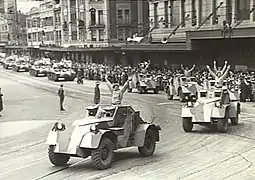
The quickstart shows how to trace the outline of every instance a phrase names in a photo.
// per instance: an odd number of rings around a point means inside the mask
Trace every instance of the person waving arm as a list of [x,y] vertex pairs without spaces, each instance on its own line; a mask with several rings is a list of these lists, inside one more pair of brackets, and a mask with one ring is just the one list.
[[193,67],[187,72],[191,72],[195,69],[195,65],[193,65]]
[[181,63],[181,68],[185,73],[185,70],[182,64]]
[[108,79],[108,74],[106,74],[105,78],[107,86],[111,92],[112,94],[113,90],[112,85],[110,81]]
[[214,71],[217,72],[216,60],[215,62],[214,60]]
[[227,61],[225,61],[225,64],[222,70],[221,69],[221,74],[224,74],[225,70],[226,72],[227,66]]
[[228,74],[229,70],[230,70],[231,66],[229,65],[224,73],[219,79],[219,81],[223,81],[225,79]]
[[217,79],[217,77],[215,73],[211,70],[209,65],[206,66],[206,67],[211,75],[212,75],[214,79]]

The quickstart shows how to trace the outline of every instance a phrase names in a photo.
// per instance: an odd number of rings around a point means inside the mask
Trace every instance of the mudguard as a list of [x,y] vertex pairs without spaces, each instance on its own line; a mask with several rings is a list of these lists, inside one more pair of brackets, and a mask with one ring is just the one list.
[[110,132],[112,131],[108,130],[101,130],[100,128],[99,132],[95,133],[93,132],[89,132],[85,134],[82,138],[81,143],[80,142],[79,147],[83,148],[94,149],[98,148],[99,145],[102,138],[105,133]]
[[159,133],[160,127],[155,126],[157,125],[149,124],[140,124],[137,128],[134,135],[134,144],[132,145],[142,147],[144,145],[145,137],[147,129],[152,128],[157,132],[157,135],[156,140],[159,141]]
[[214,118],[224,118],[226,115],[227,106],[222,106],[224,107],[213,107],[212,112],[212,113],[211,117]]
[[192,116],[192,112],[191,114],[190,108],[186,107],[184,107],[182,108],[181,117],[184,118],[191,118]]
[[51,130],[48,135],[46,142],[47,145],[56,145],[57,143],[58,133],[60,132],[56,131],[53,131]]
[[229,112],[229,117],[231,118],[235,118],[237,115],[238,114],[240,113],[240,103],[238,102],[232,102],[230,103]]

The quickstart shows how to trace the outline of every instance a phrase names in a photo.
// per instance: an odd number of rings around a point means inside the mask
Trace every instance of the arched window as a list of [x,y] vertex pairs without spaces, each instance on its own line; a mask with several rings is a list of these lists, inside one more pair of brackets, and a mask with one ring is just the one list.
[[95,25],[96,23],[96,10],[93,8],[92,8],[89,10],[91,14],[91,25]]

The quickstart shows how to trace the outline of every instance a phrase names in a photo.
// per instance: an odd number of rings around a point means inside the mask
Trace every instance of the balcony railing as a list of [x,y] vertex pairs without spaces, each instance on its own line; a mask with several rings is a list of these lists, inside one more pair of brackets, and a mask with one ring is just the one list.
[[103,23],[90,22],[89,27],[90,28],[105,28],[105,24]]

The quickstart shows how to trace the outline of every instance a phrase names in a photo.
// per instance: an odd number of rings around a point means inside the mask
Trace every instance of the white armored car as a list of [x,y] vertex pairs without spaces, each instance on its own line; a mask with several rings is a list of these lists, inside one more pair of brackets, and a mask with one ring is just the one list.
[[111,106],[105,107],[96,105],[98,106],[92,106],[87,108],[89,114],[83,119],[74,121],[73,126],[73,130],[71,136],[68,134],[68,130],[63,123],[56,123],[48,135],[47,144],[49,145],[49,149],[48,153],[50,162],[57,166],[64,165],[69,161],[70,157],[78,157],[85,158],[91,155],[92,163],[96,169],[105,169],[110,167],[113,161],[114,151],[119,149],[133,146],[137,146],[139,151],[142,156],[152,156],[155,150],[156,142],[159,141],[159,133],[160,127],[157,125],[144,122],[140,117],[140,113],[135,111],[131,106]]
[[[226,87],[220,88],[216,88],[211,88],[206,90],[202,90],[199,92],[197,101],[195,103],[191,102],[187,102],[187,104],[183,106],[181,115],[182,119],[182,125],[185,132],[191,132],[194,124],[205,125],[216,124],[219,132],[226,133],[228,129],[228,122],[230,118],[232,125],[238,125],[239,121],[240,108],[240,104],[238,94],[235,89],[228,90]],[[210,82],[213,84],[213,81]]]

